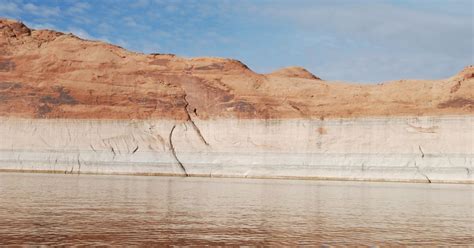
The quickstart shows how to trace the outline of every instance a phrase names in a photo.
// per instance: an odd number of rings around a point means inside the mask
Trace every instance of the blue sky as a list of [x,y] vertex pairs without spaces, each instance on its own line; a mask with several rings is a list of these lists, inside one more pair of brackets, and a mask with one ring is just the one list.
[[359,82],[376,82],[399,79],[418,78],[431,79],[449,77],[468,65],[473,64],[474,8],[472,0],[351,0],[285,0],[253,0],[154,0],[118,1],[106,0],[94,1],[60,0],[0,0],[0,16],[18,19],[35,29],[45,28],[74,33],[83,38],[101,40],[119,45],[131,50],[147,53],[173,53],[185,57],[209,56],[237,58],[257,72],[265,73],[282,67],[294,65],[303,66],[323,79]]

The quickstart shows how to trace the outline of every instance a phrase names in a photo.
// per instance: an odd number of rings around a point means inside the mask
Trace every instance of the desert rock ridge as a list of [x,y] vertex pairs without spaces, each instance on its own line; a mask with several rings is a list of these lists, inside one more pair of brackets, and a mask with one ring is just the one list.
[[438,80],[400,80],[376,84],[359,84],[323,80],[301,67],[284,68],[268,74],[257,74],[240,61],[222,58],[184,58],[168,54],[143,54],[128,51],[120,47],[102,42],[81,39],[73,35],[47,30],[33,30],[16,21],[0,19],[0,172],[49,172],[69,174],[107,174],[306,179],[379,181],[438,183],[473,183],[474,91],[474,67],[469,66],[450,78]]
[[439,80],[402,80],[380,83],[376,85],[355,84],[322,80],[303,68],[291,67],[268,74],[257,74],[240,61],[220,58],[185,58],[164,54],[143,54],[128,51],[120,47],[102,42],[85,40],[72,35],[49,30],[34,30],[17,21],[0,18],[0,116],[29,118],[118,119],[167,119],[186,120],[190,118],[206,119],[225,118],[260,119],[311,119],[391,116],[474,115],[474,66],[468,66],[452,77]]
[[295,66],[290,66],[292,67],[288,67],[277,70],[267,75],[270,76],[284,77],[295,78],[316,79],[319,80],[321,79],[308,71],[304,68]]

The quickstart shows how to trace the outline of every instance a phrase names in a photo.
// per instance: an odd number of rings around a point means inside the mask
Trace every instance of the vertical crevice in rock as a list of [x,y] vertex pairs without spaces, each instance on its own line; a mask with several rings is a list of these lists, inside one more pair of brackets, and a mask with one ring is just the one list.
[[132,154],[134,154],[138,151],[139,147],[137,144],[137,147],[133,150]]
[[[183,98],[183,99],[185,103],[185,107],[184,105],[185,112],[187,116],[187,121],[189,121],[203,143],[207,146],[209,146],[209,144],[206,140],[202,134],[200,130],[195,123],[192,118],[190,113],[188,109],[189,103],[186,98],[187,95],[185,94]],[[196,109],[195,112],[197,111]]]
[[418,146],[420,153],[421,151],[421,156],[423,159],[425,155],[421,147],[421,145],[419,145],[419,148]]
[[424,176],[429,184],[430,182],[431,184],[431,181],[427,175],[420,172],[420,174]]
[[420,168],[419,167],[416,163],[415,161],[414,165],[417,170],[418,173],[424,177],[425,177],[428,183],[431,183],[431,181],[427,175],[421,172]]
[[78,154],[77,158],[78,170],[78,174],[80,174],[81,170],[81,164],[79,156],[80,158],[80,154]]
[[176,127],[174,124],[170,132],[169,137],[169,141],[170,147],[172,154],[176,161],[178,163],[182,170],[185,176],[187,177],[189,176],[186,170],[186,169],[182,163],[177,156],[172,140],[173,133]]
[[[418,173],[425,177],[427,179],[428,183],[431,183],[431,181],[426,174],[422,173],[420,170],[419,165],[418,167],[415,161],[415,166],[417,169]],[[418,147],[421,154],[421,155],[422,160],[425,156],[425,155],[422,149],[421,145],[418,146]]]
[[116,154],[116,153],[113,147],[111,145],[111,151],[113,154],[113,158],[112,158],[114,161]]

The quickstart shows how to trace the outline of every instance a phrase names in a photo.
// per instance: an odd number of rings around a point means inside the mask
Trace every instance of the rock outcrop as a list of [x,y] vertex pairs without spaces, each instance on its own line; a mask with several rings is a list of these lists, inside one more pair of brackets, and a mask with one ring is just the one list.
[[312,74],[312,73],[301,67],[285,67],[287,68],[280,69],[266,75],[271,76],[281,77],[294,78],[313,79],[320,80],[320,78]]
[[120,47],[97,41],[83,40],[73,35],[47,30],[32,30],[19,22],[0,18],[0,116],[12,116],[28,118],[50,118],[161,119],[166,118],[186,120],[190,111],[199,119],[220,118],[271,119],[304,118],[334,118],[383,116],[473,114],[474,68],[468,67],[455,77],[438,80],[402,80],[371,85],[354,84],[321,80],[303,68],[293,67],[282,69],[270,74],[257,74],[239,61],[219,58],[196,58],[188,59],[166,54],[143,54],[130,52]]
[[367,85],[322,80],[301,67],[284,68],[269,74],[255,73],[240,61],[220,58],[183,58],[168,54],[145,54],[130,52],[120,47],[97,41],[83,40],[73,35],[47,30],[33,30],[16,21],[0,19],[0,171],[42,171],[68,173],[87,173],[288,178],[473,183],[474,155],[474,67],[469,66],[453,77],[439,80],[403,80]]

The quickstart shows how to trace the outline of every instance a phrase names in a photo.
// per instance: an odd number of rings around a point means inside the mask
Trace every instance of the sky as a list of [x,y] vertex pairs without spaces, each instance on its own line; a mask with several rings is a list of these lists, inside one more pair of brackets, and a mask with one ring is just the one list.
[[110,0],[90,1],[68,0],[0,0],[0,16],[20,20],[30,27],[36,29],[51,29],[74,34],[84,39],[100,40],[118,45],[130,50],[145,53],[170,53],[186,57],[224,57],[238,59],[258,73],[267,73],[286,66],[302,66],[323,79],[373,83],[401,79],[434,79],[450,77],[469,65],[474,64],[474,0],[252,0]]

